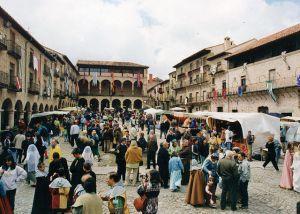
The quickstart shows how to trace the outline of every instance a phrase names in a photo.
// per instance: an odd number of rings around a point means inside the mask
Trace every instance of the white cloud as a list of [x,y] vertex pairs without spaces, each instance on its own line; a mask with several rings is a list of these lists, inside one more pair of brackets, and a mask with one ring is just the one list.
[[150,72],[166,79],[168,73],[172,71],[172,66],[188,55],[208,46],[221,43],[225,36],[229,36],[238,43],[254,37],[258,38],[298,23],[300,19],[300,4],[293,1],[275,1],[271,3],[264,0],[146,0],[55,0],[48,1],[33,0],[0,0],[0,5],[5,9],[38,39],[42,43],[49,47],[65,53],[75,62],[79,59],[110,60],[125,60],[150,65]]

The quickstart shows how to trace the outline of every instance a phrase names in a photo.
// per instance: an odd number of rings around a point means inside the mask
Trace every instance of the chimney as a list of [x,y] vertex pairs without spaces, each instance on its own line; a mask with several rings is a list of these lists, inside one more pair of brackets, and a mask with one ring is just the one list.
[[224,50],[226,50],[230,48],[234,45],[233,42],[234,41],[231,41],[230,37],[225,37],[224,40]]
[[149,74],[149,82],[152,82],[153,78],[153,74]]

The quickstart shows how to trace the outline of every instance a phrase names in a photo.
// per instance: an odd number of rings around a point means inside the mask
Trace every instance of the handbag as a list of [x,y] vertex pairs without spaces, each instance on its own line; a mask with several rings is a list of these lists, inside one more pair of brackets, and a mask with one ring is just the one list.
[[145,206],[147,197],[144,195],[135,199],[134,200],[133,204],[134,204],[135,209],[139,212],[143,211]]

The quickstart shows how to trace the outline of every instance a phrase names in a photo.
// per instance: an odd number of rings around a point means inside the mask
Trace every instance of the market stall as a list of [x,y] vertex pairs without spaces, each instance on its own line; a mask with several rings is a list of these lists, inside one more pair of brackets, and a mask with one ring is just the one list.
[[192,113],[192,117],[201,118],[205,118],[209,127],[211,128],[215,126],[219,129],[223,127],[224,128],[228,128],[229,125],[231,129],[235,134],[233,140],[240,148],[240,144],[244,144],[246,138],[249,130],[251,130],[252,134],[255,135],[256,141],[255,139],[254,150],[264,146],[267,136],[274,135],[274,139],[280,140],[280,119],[263,113],[236,113],[214,112],[196,112]]
[[29,122],[29,127],[31,127],[38,122],[46,121],[47,119],[53,117],[51,118],[56,117],[63,117],[61,116],[66,115],[70,113],[67,111],[48,111],[50,112],[45,112],[33,114],[31,117],[30,124]]

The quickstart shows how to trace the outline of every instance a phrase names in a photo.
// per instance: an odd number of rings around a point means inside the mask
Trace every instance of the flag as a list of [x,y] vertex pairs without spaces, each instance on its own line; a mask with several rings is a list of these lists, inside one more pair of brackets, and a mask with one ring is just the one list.
[[218,93],[216,89],[213,89],[213,98],[216,103],[217,101]]
[[140,73],[138,73],[137,76],[137,85],[140,89],[141,85],[141,80]]
[[242,96],[243,94],[242,86],[238,86],[238,93],[237,91],[238,95],[238,96]]
[[273,82],[271,81],[266,81],[267,87],[268,92],[274,102],[277,102],[277,98],[273,92]]
[[223,88],[222,91],[222,95],[223,99],[226,99],[226,88]]
[[112,82],[111,83],[111,87],[112,95],[116,94],[115,93],[115,89],[114,80],[114,73],[111,73]]
[[20,90],[21,88],[21,84],[19,76],[16,76],[16,86],[17,90]]
[[297,77],[297,86],[300,87],[300,74],[298,74]]

